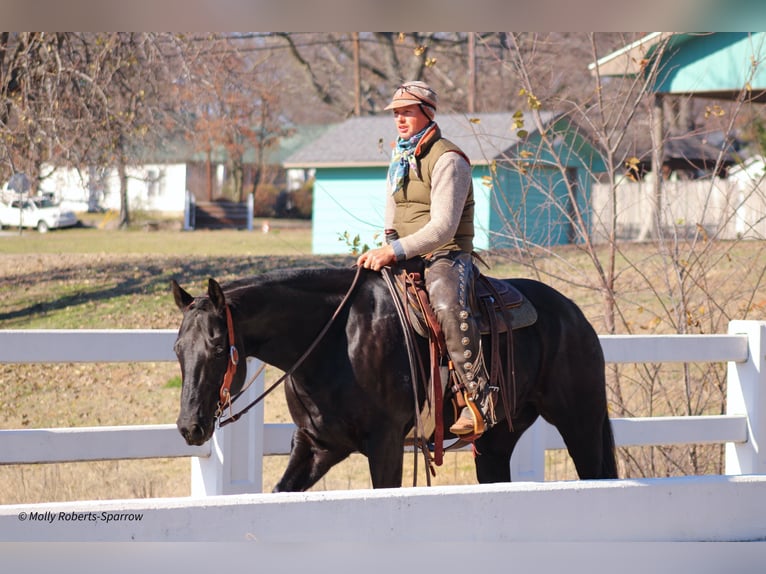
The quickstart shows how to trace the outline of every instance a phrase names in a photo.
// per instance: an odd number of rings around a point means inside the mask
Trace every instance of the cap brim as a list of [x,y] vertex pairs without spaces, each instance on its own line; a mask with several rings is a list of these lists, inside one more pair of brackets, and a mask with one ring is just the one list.
[[419,100],[415,99],[397,99],[384,108],[384,110],[389,110],[413,105],[417,105],[423,103]]

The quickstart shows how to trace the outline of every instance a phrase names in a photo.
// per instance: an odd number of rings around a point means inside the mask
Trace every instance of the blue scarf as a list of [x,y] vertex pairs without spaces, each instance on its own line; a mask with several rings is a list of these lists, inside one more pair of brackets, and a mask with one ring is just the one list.
[[416,175],[418,174],[417,162],[415,156],[415,150],[420,140],[423,136],[434,123],[430,123],[424,129],[407,140],[398,139],[396,144],[392,152],[392,157],[388,172],[388,179],[392,195],[403,188],[405,179],[411,168]]

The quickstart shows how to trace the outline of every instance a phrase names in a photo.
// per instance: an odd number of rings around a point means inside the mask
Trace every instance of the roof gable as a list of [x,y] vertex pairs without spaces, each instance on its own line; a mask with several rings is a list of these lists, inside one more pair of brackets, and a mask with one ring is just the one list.
[[766,102],[766,69],[762,64],[766,51],[766,32],[661,33],[654,32],[627,46],[604,57],[589,65],[590,73],[602,76],[634,76],[645,73],[650,67],[646,66],[656,56],[663,42],[668,42],[658,66],[658,75],[651,90],[658,93],[679,94],[693,94],[724,99],[738,99],[743,88],[749,92],[747,99],[758,102]]
[[[397,137],[395,125],[390,114],[376,116],[354,117],[329,129],[312,142],[304,146],[286,158],[283,165],[287,168],[334,167],[355,167],[389,165],[392,147]],[[473,164],[485,164],[501,156],[522,142],[518,135],[514,114],[509,112],[498,113],[456,114],[438,115],[436,120],[441,129],[443,136],[458,145],[466,154]],[[523,127],[531,135],[537,131],[531,114],[523,114]],[[546,126],[556,118],[552,112],[540,112],[541,119]]]

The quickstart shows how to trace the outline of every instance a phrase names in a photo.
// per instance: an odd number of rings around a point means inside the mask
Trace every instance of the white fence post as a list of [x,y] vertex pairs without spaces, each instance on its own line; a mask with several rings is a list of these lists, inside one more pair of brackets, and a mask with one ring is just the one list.
[[753,474],[766,474],[766,322],[736,320],[731,322],[728,330],[730,334],[746,334],[748,338],[748,347],[749,355],[747,361],[741,363],[729,362],[727,376],[727,414],[740,415],[745,414],[748,419],[748,440],[744,443],[726,443],[725,471],[726,475]]
[[511,477],[513,481],[545,482],[545,448],[549,424],[540,417],[525,431],[514,449],[511,459]]
[[[192,457],[191,496],[206,496],[226,494],[262,493],[264,410],[263,401],[236,422],[216,430],[211,440],[212,444],[211,456],[204,458]],[[261,394],[264,388],[264,376],[262,372],[237,401],[234,410],[241,409]],[[247,357],[247,371],[246,380],[250,380],[262,363],[253,357]]]
[[247,197],[247,231],[253,231],[254,226],[253,222],[254,214],[254,194],[250,193]]
[[196,221],[195,210],[196,210],[195,199],[192,193],[188,190],[186,190],[185,194],[184,209],[184,224],[183,228],[185,231],[194,230],[196,225]]

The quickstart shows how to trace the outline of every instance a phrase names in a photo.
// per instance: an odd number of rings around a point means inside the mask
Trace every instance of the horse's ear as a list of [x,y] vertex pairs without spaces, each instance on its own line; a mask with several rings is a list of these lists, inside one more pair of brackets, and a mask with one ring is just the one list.
[[209,278],[208,283],[208,295],[216,310],[218,311],[222,311],[226,304],[225,297],[222,289],[218,282],[216,282],[213,278]]
[[171,279],[171,288],[175,302],[179,309],[183,311],[193,302],[194,298],[186,291],[173,279]]

